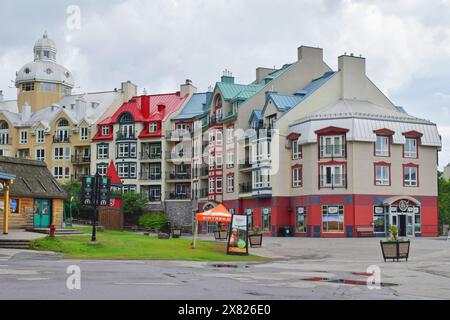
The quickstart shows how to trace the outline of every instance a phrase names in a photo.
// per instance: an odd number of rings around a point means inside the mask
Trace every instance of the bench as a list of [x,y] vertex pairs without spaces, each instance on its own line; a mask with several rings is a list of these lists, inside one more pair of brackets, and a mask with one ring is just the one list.
[[357,227],[356,230],[358,237],[364,234],[372,237],[374,234],[374,228],[372,227]]

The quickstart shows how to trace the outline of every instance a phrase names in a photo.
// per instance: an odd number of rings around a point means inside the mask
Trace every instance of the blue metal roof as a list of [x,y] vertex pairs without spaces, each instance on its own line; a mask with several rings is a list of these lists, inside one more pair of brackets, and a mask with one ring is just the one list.
[[190,120],[201,116],[207,111],[208,107],[208,103],[212,94],[210,91],[205,93],[197,93],[193,95],[189,101],[182,110],[181,113],[172,119],[173,121],[182,120]]
[[255,121],[262,121],[263,119],[263,115],[262,110],[256,110],[256,109],[252,111],[249,121],[249,124],[253,123]]
[[7,173],[0,172],[0,180],[4,180],[2,181],[9,180],[14,180],[16,179],[16,175]]

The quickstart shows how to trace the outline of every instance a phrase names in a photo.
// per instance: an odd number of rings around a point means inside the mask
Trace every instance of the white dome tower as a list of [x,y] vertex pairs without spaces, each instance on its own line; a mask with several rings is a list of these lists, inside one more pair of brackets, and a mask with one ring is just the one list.
[[25,104],[29,104],[34,112],[46,107],[60,100],[66,95],[70,95],[74,85],[74,81],[71,72],[63,66],[56,63],[57,48],[55,42],[48,38],[47,32],[37,41],[34,47],[34,61],[27,64],[20,69],[16,74],[16,86],[18,90],[18,105],[20,112]]

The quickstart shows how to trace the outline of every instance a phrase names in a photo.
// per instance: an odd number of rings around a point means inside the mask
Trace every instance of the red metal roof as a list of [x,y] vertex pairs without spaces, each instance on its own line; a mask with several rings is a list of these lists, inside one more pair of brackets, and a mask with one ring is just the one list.
[[118,123],[118,117],[125,112],[129,112],[133,117],[135,122],[165,121],[175,112],[179,111],[180,108],[188,97],[188,95],[181,97],[178,91],[177,93],[143,96],[138,96],[133,98],[128,102],[123,104],[111,118],[103,120],[100,124],[105,125]]

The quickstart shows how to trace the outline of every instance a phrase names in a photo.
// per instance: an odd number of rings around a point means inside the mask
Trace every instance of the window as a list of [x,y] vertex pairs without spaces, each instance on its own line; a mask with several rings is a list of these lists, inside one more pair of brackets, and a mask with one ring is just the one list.
[[344,165],[322,165],[320,168],[320,188],[327,188],[344,187],[346,186],[345,167]]
[[234,166],[234,151],[232,150],[227,150],[227,168],[233,168]]
[[44,130],[37,130],[36,135],[36,143],[41,144],[45,142],[45,135]]
[[82,127],[80,131],[81,131],[80,138],[81,141],[86,141],[88,140],[89,132],[88,134],[89,130],[87,127]]
[[292,143],[292,158],[293,160],[297,160],[301,158],[302,156],[302,148],[300,144],[299,146],[298,140],[293,140]]
[[31,92],[35,90],[35,87],[34,83],[24,83],[22,86],[22,91],[25,92]]
[[184,184],[177,184],[175,187],[176,194],[179,198],[180,196],[184,198],[185,197],[188,195],[188,185]]
[[51,93],[56,92],[56,84],[50,83],[41,83],[40,86],[40,91],[43,92],[49,92]]
[[344,136],[340,135],[338,136],[321,136],[320,139],[320,156],[321,158],[344,157],[345,153]]
[[301,206],[296,208],[296,232],[299,233],[305,233],[307,232],[306,217],[306,208]]
[[384,234],[386,231],[386,216],[384,207],[380,206],[376,206],[375,208],[374,206],[374,233],[380,233]]
[[135,128],[134,124],[121,124],[119,130],[119,139],[134,139],[135,137]]
[[302,187],[302,166],[296,166],[292,168],[292,184],[293,188],[297,188]]
[[54,148],[54,160],[64,160],[64,148],[60,147],[56,148]]
[[214,178],[210,178],[209,181],[209,194],[214,194],[215,192],[215,180]]
[[381,163],[379,164],[375,164],[375,185],[380,186],[389,186],[390,184],[390,164]]
[[103,177],[105,176],[107,172],[108,166],[107,164],[98,164],[97,167],[97,171],[99,175]]
[[228,127],[227,130],[227,144],[229,145],[233,144],[234,140],[234,127]]
[[414,165],[404,165],[404,170],[403,168],[404,174],[404,186],[407,187],[418,187],[418,166]]
[[223,136],[222,131],[217,131],[216,133],[217,137],[216,140],[216,144],[217,146],[221,146],[223,143]]
[[125,179],[133,179],[137,178],[137,169],[136,171],[137,166],[136,163],[119,163],[117,166],[118,174],[120,178]]
[[270,173],[268,169],[261,169],[263,170],[259,170],[253,171],[253,187],[254,189],[271,188]]
[[421,232],[421,212],[420,207],[414,207],[413,210],[414,210],[415,222],[415,232],[416,234],[420,234]]
[[418,156],[418,148],[417,150],[418,143],[418,139],[414,138],[406,138],[405,140],[404,153],[404,157],[407,158],[417,158]]
[[61,91],[65,97],[66,96],[67,96],[71,94],[71,91],[70,87],[65,86],[61,86]]
[[158,130],[158,124],[155,122],[151,122],[149,125],[149,132],[152,133],[156,133]]
[[332,205],[334,206],[328,205],[330,206],[322,206],[322,225],[323,233],[344,233],[344,207],[341,205]]
[[0,129],[0,145],[8,145],[9,143],[9,136],[8,129]]
[[234,191],[234,175],[228,175],[227,178],[227,192],[229,193],[233,193]]
[[223,168],[223,157],[221,153],[217,153],[216,156],[216,169],[220,169],[219,170]]
[[220,193],[219,194],[223,192],[223,179],[221,178],[217,178],[216,181],[216,193]]
[[249,229],[252,229],[253,227],[253,216],[254,212],[252,208],[249,208],[245,210],[245,212],[248,217],[248,221]]
[[110,134],[110,130],[109,126],[102,126],[102,136],[108,136]]
[[123,192],[126,193],[136,193],[137,191],[137,186],[135,185],[124,185],[123,188]]
[[69,167],[65,167],[65,179],[68,180],[70,179],[70,169]]
[[390,145],[390,137],[386,136],[377,136],[376,144],[375,149],[375,155],[381,157],[389,157],[390,155],[390,149],[389,151]]
[[21,130],[20,133],[20,144],[27,144],[28,142],[28,132],[24,130]]
[[210,154],[209,157],[209,170],[214,170],[215,166],[215,158],[214,156]]
[[66,160],[70,160],[71,158],[71,149],[70,147],[66,147],[65,150],[65,158]]
[[60,180],[64,179],[63,178],[63,169],[64,171],[63,167],[55,167],[54,170],[54,175],[55,179]]
[[41,161],[45,161],[45,149],[36,149],[36,160]]
[[97,145],[97,159],[109,159],[109,145],[107,144],[101,144]]
[[262,230],[266,232],[271,232],[271,208],[262,208]]

